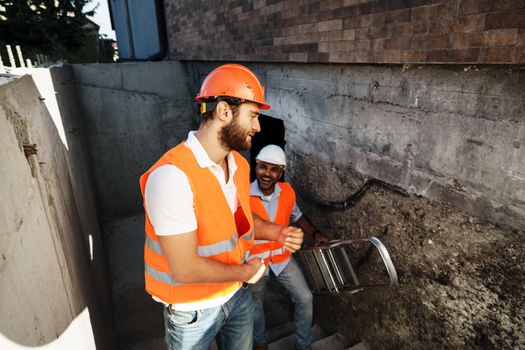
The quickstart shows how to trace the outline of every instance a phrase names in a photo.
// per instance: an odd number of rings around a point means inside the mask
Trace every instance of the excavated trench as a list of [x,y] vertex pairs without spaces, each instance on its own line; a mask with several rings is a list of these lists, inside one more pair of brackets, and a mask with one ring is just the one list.
[[[260,68],[274,94],[275,108],[287,129],[286,152],[290,159],[288,178],[296,190],[300,207],[322,231],[333,238],[379,237],[388,249],[399,275],[399,287],[350,295],[315,297],[315,321],[326,334],[343,333],[349,345],[365,342],[369,349],[525,349],[525,233],[517,228],[522,223],[522,143],[523,73],[495,69],[468,73],[429,68],[407,73],[392,67],[347,67],[346,79],[356,79],[364,90],[371,80],[381,81],[389,77],[395,85],[382,96],[394,102],[380,105],[370,100],[340,98],[339,102],[324,103],[326,81],[343,75],[329,66],[287,67],[266,65]],[[11,136],[3,156],[18,167],[2,168],[16,186],[9,189],[12,200],[4,209],[15,209],[7,221],[18,235],[8,236],[5,246],[19,253],[4,256],[4,276],[15,283],[13,290],[26,292],[24,305],[11,304],[1,330],[13,340],[31,346],[54,340],[89,305],[92,323],[82,326],[85,338],[113,344],[118,337],[122,349],[164,349],[161,306],[145,294],[143,276],[143,217],[137,180],[141,173],[168,148],[181,141],[196,123],[190,108],[185,74],[197,82],[200,73],[173,61],[152,65],[90,65],[61,68],[52,73],[62,114],[70,144],[63,144],[30,78],[23,78],[2,90],[2,98],[31,126],[30,139],[13,131],[12,115],[7,112],[3,132]],[[429,98],[426,110],[415,110],[396,95],[398,81],[414,82],[409,93],[424,97],[446,83],[459,102],[448,111],[430,112],[442,100]],[[269,327],[278,326],[290,320],[292,306],[281,288],[273,288]],[[363,247],[354,250],[352,257],[360,275],[379,282],[378,256]],[[496,105],[493,119],[463,114],[466,87],[479,89],[475,104],[481,111]],[[446,184],[439,183],[441,174],[428,165],[430,184],[424,198],[402,189],[424,188],[426,177],[418,177],[428,158],[451,173]],[[57,207],[60,218],[43,215],[40,223],[24,205],[41,210],[39,202],[32,199],[35,174],[42,183],[42,207]],[[40,262],[24,268],[28,283],[18,277],[21,269],[14,258],[31,252]],[[478,138],[491,136],[490,146],[479,150],[470,130],[479,132]],[[49,312],[31,304],[42,290],[51,292],[44,300]],[[300,117],[303,104],[312,109],[307,116],[320,116],[316,120]],[[109,296],[110,289],[117,336],[113,337]],[[22,310],[35,319],[31,324],[15,316]],[[296,76],[294,92],[279,88]],[[148,73],[148,84],[128,85],[143,80],[133,77]],[[41,338],[35,327],[41,323],[50,326]],[[28,166],[25,155],[39,160],[37,167]],[[463,186],[469,180],[460,177],[471,172],[479,178]],[[61,306],[68,297],[74,305],[68,312]],[[105,259],[109,264],[110,286],[106,286]],[[125,76],[121,86],[106,76]],[[516,93],[508,105],[501,96]],[[493,173],[494,183],[478,185],[489,177]],[[439,137],[433,138],[437,127],[445,129]],[[450,163],[440,163],[445,155],[454,158]],[[298,89],[311,92],[304,100]],[[95,205],[103,234],[99,234]],[[485,93],[484,86],[493,86],[490,95]],[[39,272],[40,265],[48,271],[45,277]],[[337,115],[341,105],[348,114]],[[447,141],[454,152],[445,153]],[[23,245],[36,242],[32,251]],[[393,135],[396,129],[402,137],[399,141]],[[42,234],[42,227],[49,226],[49,233]],[[330,105],[334,110],[314,109]],[[177,89],[165,82],[178,82]],[[307,78],[316,73],[319,81]],[[73,184],[57,179],[73,179]],[[66,267],[70,274],[59,274]],[[83,150],[84,136],[88,155]],[[43,247],[55,252],[57,259]]]
[[[525,349],[525,233],[519,230],[505,229],[470,215],[461,209],[415,196],[410,196],[398,188],[373,180],[358,188],[359,175],[353,176],[354,194],[345,201],[331,202],[314,199],[320,195],[310,190],[323,186],[311,186],[322,168],[302,173],[300,178],[292,176],[300,189],[304,206],[314,213],[315,221],[324,225],[326,232],[331,233],[333,238],[351,239],[374,235],[382,240],[388,249],[399,275],[399,287],[376,291],[367,291],[352,295],[316,296],[315,311],[318,322],[330,330],[343,334],[351,344],[363,341],[372,349]],[[385,277],[379,268],[380,258],[365,247],[353,249],[353,260],[359,267],[358,274],[376,282],[384,281]]]

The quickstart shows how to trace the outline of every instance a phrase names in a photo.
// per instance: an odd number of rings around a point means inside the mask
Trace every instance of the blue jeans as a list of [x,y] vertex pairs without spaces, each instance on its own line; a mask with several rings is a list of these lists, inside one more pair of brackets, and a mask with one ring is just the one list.
[[169,350],[208,350],[215,337],[220,350],[251,350],[252,346],[253,318],[254,307],[250,288],[240,288],[230,300],[221,306],[195,311],[178,311],[165,307],[164,311],[165,327],[165,339]]
[[263,304],[265,284],[270,277],[275,278],[281,283],[290,294],[294,305],[294,319],[296,330],[296,341],[298,349],[309,349],[311,345],[311,330],[313,314],[313,297],[301,271],[295,260],[292,257],[290,262],[277,277],[271,272],[252,287],[255,308],[254,325],[254,343],[257,345],[267,345],[265,320]]

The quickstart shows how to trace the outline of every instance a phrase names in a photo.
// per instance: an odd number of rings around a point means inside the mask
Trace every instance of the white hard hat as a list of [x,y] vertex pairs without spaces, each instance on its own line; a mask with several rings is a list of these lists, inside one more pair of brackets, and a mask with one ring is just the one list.
[[256,160],[262,161],[286,167],[286,157],[284,152],[282,148],[276,145],[270,144],[261,149],[257,156],[256,155]]

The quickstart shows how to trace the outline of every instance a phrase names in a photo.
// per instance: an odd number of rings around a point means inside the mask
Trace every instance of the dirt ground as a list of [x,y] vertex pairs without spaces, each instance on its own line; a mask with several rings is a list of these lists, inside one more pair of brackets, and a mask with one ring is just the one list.
[[[414,197],[404,197],[382,188],[371,188],[356,206],[343,212],[329,213],[311,207],[315,221],[324,220],[326,230],[339,238],[353,238],[371,235],[379,237],[388,249],[399,275],[399,287],[380,291],[367,291],[347,296],[318,296],[315,301],[317,318],[324,326],[343,333],[353,344],[363,339],[373,349],[525,349],[525,233],[514,230],[505,230],[471,216],[460,209]],[[360,275],[377,276],[378,256],[373,256],[361,267]],[[365,253],[362,249],[354,252],[354,259],[358,259]]]

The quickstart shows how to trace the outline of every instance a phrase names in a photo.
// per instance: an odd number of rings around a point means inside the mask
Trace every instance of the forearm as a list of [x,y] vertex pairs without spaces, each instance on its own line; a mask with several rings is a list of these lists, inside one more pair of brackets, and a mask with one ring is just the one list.
[[299,228],[279,225],[263,220],[254,213],[253,215],[254,219],[255,239],[264,240],[276,241],[283,245],[284,248],[292,253],[300,249],[303,241],[303,232]]
[[264,240],[277,241],[279,237],[280,232],[284,226],[272,223],[261,218],[254,213],[253,212],[254,225],[255,235],[255,239]]
[[251,275],[247,264],[228,264],[215,260],[202,257],[197,255],[186,264],[185,268],[178,269],[177,266],[172,266],[173,275],[176,280],[183,283],[190,283],[194,284],[201,283],[213,283],[236,282],[244,282],[250,278]]
[[212,259],[200,256],[197,252],[198,248],[196,231],[188,233],[168,236],[159,236],[159,240],[162,250],[168,261],[173,277],[177,282],[186,283],[212,283],[235,282],[244,282],[251,278],[258,268],[252,262],[244,264],[228,264]]

